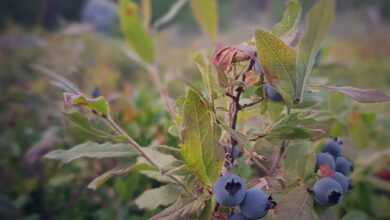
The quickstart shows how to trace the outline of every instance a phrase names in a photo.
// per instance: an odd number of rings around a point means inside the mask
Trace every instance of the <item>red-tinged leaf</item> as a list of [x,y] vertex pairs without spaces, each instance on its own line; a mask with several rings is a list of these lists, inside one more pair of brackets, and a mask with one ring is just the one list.
[[335,176],[335,171],[330,168],[329,165],[325,164],[327,165],[321,165],[319,169],[319,170],[321,177],[331,177]]
[[376,173],[375,175],[380,178],[389,182],[390,182],[390,170],[384,170],[386,169],[382,170]]
[[222,47],[216,50],[213,56],[212,61],[213,65],[215,65],[217,69],[222,71],[229,72],[231,68],[231,64],[236,63],[234,62],[239,62],[251,60],[256,60],[256,50],[253,46],[245,45],[241,44],[241,45],[232,46],[228,46]]
[[92,111],[98,114],[103,116],[107,116],[109,113],[109,106],[108,102],[104,97],[100,96],[96,98],[90,98],[85,96],[81,94],[74,94],[66,92],[64,94],[64,103],[66,107],[73,106],[82,106],[88,108]]
[[389,102],[390,100],[390,96],[387,95],[380,91],[372,89],[363,89],[351,87],[344,87],[328,86],[324,86],[324,88],[329,89],[327,90],[338,92],[350,97],[354,100],[361,103],[370,103]]

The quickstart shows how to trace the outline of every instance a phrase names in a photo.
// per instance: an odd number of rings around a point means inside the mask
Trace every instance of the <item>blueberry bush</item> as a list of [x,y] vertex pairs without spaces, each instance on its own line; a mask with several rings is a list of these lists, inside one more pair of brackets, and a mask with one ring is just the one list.
[[[339,117],[343,110],[330,109],[328,101],[331,97],[347,97],[359,103],[390,102],[390,97],[378,90],[357,88],[349,86],[334,86],[322,81],[314,81],[310,76],[316,64],[316,60],[335,17],[335,0],[318,0],[303,17],[299,0],[289,0],[281,21],[268,30],[259,27],[251,39],[241,43],[229,45],[217,45],[218,25],[218,0],[189,0],[196,21],[215,49],[207,52],[201,51],[193,53],[193,61],[200,74],[202,85],[186,82],[186,92],[174,101],[161,79],[161,70],[156,52],[156,41],[153,36],[159,26],[169,22],[187,1],[178,1],[167,15],[150,25],[150,4],[145,0],[140,6],[129,0],[119,0],[118,13],[125,44],[124,53],[146,70],[163,103],[170,120],[168,131],[174,138],[177,145],[168,146],[155,142],[146,146],[135,139],[124,125],[117,122],[118,115],[107,98],[95,91],[92,96],[83,92],[67,80],[56,77],[56,83],[64,89],[64,114],[67,119],[83,130],[104,140],[98,142],[88,141],[68,149],[55,150],[46,154],[45,158],[67,163],[84,158],[94,158],[99,159],[116,158],[119,162],[116,167],[93,179],[86,187],[96,190],[113,177],[139,173],[162,183],[154,188],[146,190],[133,201],[141,209],[153,209],[165,207],[149,219],[352,219],[366,214],[357,211],[360,203],[347,198],[364,198],[364,191],[372,190],[360,184],[370,170],[379,171],[378,176],[369,180],[384,188],[389,186],[382,181],[386,165],[379,161],[389,156],[388,150],[373,154],[362,163],[354,163],[345,155],[344,146],[355,143],[343,143],[340,138],[329,136],[348,136],[341,132],[345,119]],[[351,123],[362,123],[351,129],[358,129],[371,121],[370,116],[352,115]],[[385,219],[387,214],[379,216],[368,211],[372,216]],[[350,135],[359,135],[360,130],[351,130]]]

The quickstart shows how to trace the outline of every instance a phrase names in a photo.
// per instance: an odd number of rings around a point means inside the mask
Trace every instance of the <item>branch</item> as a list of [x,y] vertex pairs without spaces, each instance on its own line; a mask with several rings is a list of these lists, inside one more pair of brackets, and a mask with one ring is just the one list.
[[276,170],[280,165],[281,159],[283,158],[286,151],[286,149],[288,145],[288,140],[283,140],[282,143],[280,150],[277,156],[273,162],[273,163],[270,170],[269,175],[270,176],[274,175]]
[[177,2],[173,4],[167,13],[156,21],[153,26],[153,29],[156,30],[160,29],[160,27],[161,27],[168,23],[173,19],[175,18],[178,13],[185,5],[188,1],[189,0],[177,0]]
[[172,119],[174,119],[176,114],[175,113],[175,109],[169,96],[167,89],[163,86],[159,70],[157,64],[152,65],[143,61],[135,54],[132,51],[125,47],[123,51],[127,57],[139,64],[147,71],[151,80],[156,88],[159,92],[160,96],[163,101],[165,110],[169,113]]
[[264,100],[264,98],[260,98],[250,103],[246,104],[240,105],[240,110],[242,110],[249,107],[253,106],[260,103]]
[[187,188],[183,182],[175,176],[169,173],[164,173],[161,167],[156,163],[143,151],[141,146],[132,138],[114,121],[110,115],[108,115],[108,116],[104,118],[113,129],[118,133],[126,138],[129,145],[135,149],[139,154],[141,156],[152,166],[156,168],[161,174],[166,176],[182,187],[185,191],[191,194],[190,190],[188,189]]

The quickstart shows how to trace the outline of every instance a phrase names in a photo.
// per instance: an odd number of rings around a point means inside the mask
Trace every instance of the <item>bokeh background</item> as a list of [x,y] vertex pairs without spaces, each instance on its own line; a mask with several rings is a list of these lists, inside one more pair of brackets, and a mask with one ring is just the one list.
[[[138,209],[132,202],[143,190],[160,185],[157,181],[137,173],[115,178],[96,191],[85,188],[93,178],[117,164],[116,160],[80,160],[74,163],[65,165],[41,159],[43,155],[53,149],[70,147],[87,140],[100,141],[68,123],[63,116],[62,90],[52,83],[51,78],[34,68],[37,64],[44,66],[53,74],[64,77],[72,82],[87,94],[101,94],[109,99],[113,110],[121,125],[142,145],[148,145],[154,142],[175,146],[177,140],[167,132],[170,122],[158,94],[144,69],[123,54],[124,43],[119,27],[115,0],[1,0],[0,7],[0,219],[146,219],[161,210],[146,211]],[[316,79],[334,84],[379,89],[390,95],[390,0],[339,0],[337,6],[337,18],[331,33],[318,59],[318,67],[314,75]],[[324,107],[337,118],[331,126],[330,135],[347,137],[348,154],[351,159],[359,158],[365,160],[368,168],[354,180],[355,188],[342,205],[352,219],[390,219],[390,158],[377,159],[390,148],[390,104],[359,105],[337,94],[325,96]],[[185,86],[181,81],[186,80],[196,84],[200,79],[192,60],[192,52],[203,49],[211,54],[213,46],[199,30],[188,3],[172,21],[160,28],[153,36],[157,46],[157,55],[160,65],[162,82],[169,90],[169,94],[175,98],[183,94]],[[251,38],[257,27],[270,27],[281,18],[286,0],[219,0],[219,30],[218,43],[236,44]],[[151,25],[167,12],[176,0],[152,0]],[[302,0],[305,11],[313,4],[312,0]]]

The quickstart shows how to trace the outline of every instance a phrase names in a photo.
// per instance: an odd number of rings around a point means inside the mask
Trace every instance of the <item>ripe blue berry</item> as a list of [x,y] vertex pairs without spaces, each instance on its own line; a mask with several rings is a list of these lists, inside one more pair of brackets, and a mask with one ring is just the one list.
[[340,184],[342,188],[344,193],[348,192],[351,188],[351,179],[347,177],[343,174],[339,172],[335,172],[335,176],[331,177],[335,180]]
[[322,152],[325,152],[330,154],[335,158],[336,158],[341,155],[341,143],[343,143],[335,138],[330,140],[325,144],[323,149]]
[[283,99],[282,97],[271,85],[267,84],[265,86],[265,93],[267,97],[271,100],[276,102],[280,102],[284,100]]
[[335,161],[333,157],[328,153],[320,153],[316,156],[315,171],[317,171],[322,165],[326,165],[332,170],[336,169],[335,168]]
[[246,192],[245,183],[240,177],[234,174],[230,173],[226,173],[226,174],[220,177],[215,184],[213,189],[214,191],[214,195],[217,202],[222,205],[228,207],[233,207],[238,205],[243,201]]
[[251,219],[259,219],[265,216],[270,208],[272,208],[272,202],[269,197],[265,192],[261,190],[256,188],[248,189],[245,198],[240,205],[241,212],[246,218]]
[[341,199],[343,192],[342,186],[335,180],[329,177],[324,177],[316,182],[313,187],[314,198],[317,203],[322,206],[330,206],[338,203]]
[[112,1],[102,0],[88,0],[83,9],[82,14],[82,21],[87,23],[95,27],[98,32],[108,34],[112,33],[117,23],[118,18],[116,9],[116,5]]
[[243,215],[242,214],[242,213],[237,213],[235,214],[230,217],[229,216],[229,220],[250,220],[247,218]]
[[337,171],[347,176],[347,174],[348,176],[353,169],[353,167],[352,162],[351,162],[345,158],[340,156],[336,158],[336,171]]

